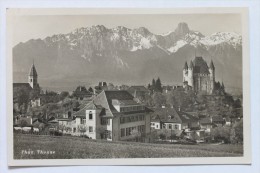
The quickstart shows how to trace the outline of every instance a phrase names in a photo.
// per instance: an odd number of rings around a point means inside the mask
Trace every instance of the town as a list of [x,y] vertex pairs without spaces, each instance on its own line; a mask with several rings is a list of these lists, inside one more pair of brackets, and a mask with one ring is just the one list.
[[243,144],[243,99],[242,95],[232,95],[226,92],[224,82],[215,80],[215,70],[218,70],[213,61],[207,63],[203,57],[196,56],[189,62],[185,62],[183,69],[179,74],[183,76],[183,83],[179,85],[164,85],[159,76],[157,76],[147,85],[137,85],[129,86],[124,84],[117,86],[107,81],[101,81],[95,86],[76,86],[73,92],[64,91],[56,92],[48,90],[43,90],[40,85],[40,73],[38,82],[37,65],[33,63],[29,73],[27,83],[13,83],[13,125],[15,134],[41,135],[54,136],[73,136],[76,138],[86,138],[92,140],[123,141],[128,141],[146,143],[195,144],[202,143],[228,143]]

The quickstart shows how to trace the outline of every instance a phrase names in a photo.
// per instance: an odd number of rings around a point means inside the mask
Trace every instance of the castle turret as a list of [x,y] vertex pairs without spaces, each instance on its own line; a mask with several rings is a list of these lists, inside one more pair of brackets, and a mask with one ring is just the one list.
[[188,66],[187,61],[186,61],[183,68],[183,82],[187,81],[188,73]]
[[188,69],[188,76],[189,80],[187,81],[189,86],[194,87],[193,80],[193,73],[194,65],[191,59]]
[[212,93],[213,89],[214,91],[215,79],[215,67],[213,61],[211,60],[209,68],[210,78],[211,87],[210,88],[210,93]]
[[37,87],[38,87],[38,79],[37,81],[38,77],[37,72],[35,67],[33,62],[31,69],[30,68],[30,72],[28,76],[28,82],[30,85],[32,89],[33,87],[33,89]]

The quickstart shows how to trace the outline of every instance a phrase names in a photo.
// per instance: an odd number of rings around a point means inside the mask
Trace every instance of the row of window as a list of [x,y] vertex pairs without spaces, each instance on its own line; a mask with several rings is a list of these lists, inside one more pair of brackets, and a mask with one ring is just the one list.
[[174,125],[170,124],[165,125],[167,124],[163,124],[163,129],[171,129],[175,130],[173,129],[178,130],[179,129],[179,125],[177,124]]
[[120,108],[120,112],[126,112],[137,111],[144,110],[144,106],[133,106],[129,107],[122,107]]
[[122,128],[121,131],[121,137],[130,136],[130,135],[134,135],[134,132],[144,133],[145,131],[145,125],[141,125],[139,126],[126,128]]
[[142,121],[144,120],[144,115],[133,115],[135,116],[121,117],[120,120],[121,125],[122,124],[131,122]]

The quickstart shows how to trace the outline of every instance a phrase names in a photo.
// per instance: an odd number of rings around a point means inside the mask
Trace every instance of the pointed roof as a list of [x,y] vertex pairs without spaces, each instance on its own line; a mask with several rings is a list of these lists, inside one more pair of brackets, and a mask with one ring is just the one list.
[[195,57],[194,62],[193,60],[194,69],[194,73],[196,73],[209,74],[208,66],[205,60],[201,57]]
[[188,65],[186,60],[185,62],[183,70],[184,68],[185,70],[188,69]]
[[34,63],[33,63],[30,71],[29,76],[36,76],[37,77],[38,76],[37,73],[36,69],[34,65]]
[[74,113],[73,112],[73,116],[80,117],[85,117],[86,111],[87,110],[99,110],[99,112],[103,109],[102,106],[98,105],[95,105],[93,101],[90,102],[83,107],[83,108],[78,111]]
[[214,70],[215,68],[213,61],[211,59],[210,66],[209,68]]
[[189,66],[189,68],[193,69],[194,65],[191,59]]

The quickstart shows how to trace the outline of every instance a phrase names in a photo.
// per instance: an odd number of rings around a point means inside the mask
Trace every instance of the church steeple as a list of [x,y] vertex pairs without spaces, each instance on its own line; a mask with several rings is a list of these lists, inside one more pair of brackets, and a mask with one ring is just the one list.
[[34,60],[30,70],[28,77],[28,82],[32,88],[34,88],[38,86],[38,80],[37,82],[38,75],[34,64]]

